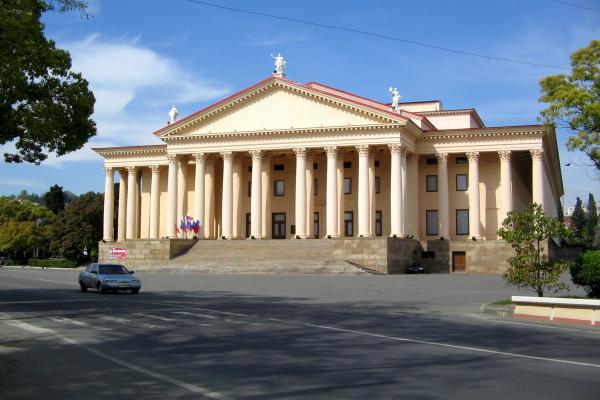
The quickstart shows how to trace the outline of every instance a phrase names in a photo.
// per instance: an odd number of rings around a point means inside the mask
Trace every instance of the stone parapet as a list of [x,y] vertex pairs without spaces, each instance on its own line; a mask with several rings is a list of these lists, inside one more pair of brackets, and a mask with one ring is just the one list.
[[170,260],[184,253],[188,250],[195,244],[196,240],[180,239],[135,239],[117,242],[99,242],[99,262],[108,262],[113,261],[121,263],[127,266],[132,266],[153,260],[160,261]]

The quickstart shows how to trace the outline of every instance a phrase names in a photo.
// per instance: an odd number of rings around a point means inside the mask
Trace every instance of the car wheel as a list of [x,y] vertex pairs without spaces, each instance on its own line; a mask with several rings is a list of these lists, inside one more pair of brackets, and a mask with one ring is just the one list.
[[87,292],[87,287],[83,282],[79,282],[80,287],[80,291],[83,292]]
[[105,292],[101,284],[102,283],[98,283],[96,289],[97,287],[97,291],[99,294],[103,294]]
[[138,294],[140,289],[132,289],[131,292],[133,294]]

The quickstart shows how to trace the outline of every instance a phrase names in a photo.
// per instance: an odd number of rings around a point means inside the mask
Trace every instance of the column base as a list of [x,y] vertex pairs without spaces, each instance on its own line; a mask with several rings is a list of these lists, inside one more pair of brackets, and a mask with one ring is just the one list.
[[364,234],[359,234],[355,237],[358,238],[368,238],[373,236],[370,234],[366,234],[362,233]]
[[265,239],[261,236],[263,235],[252,235],[249,237],[245,239],[248,240],[260,240]]
[[476,241],[482,241],[486,240],[486,238],[482,236],[469,236],[469,240]]

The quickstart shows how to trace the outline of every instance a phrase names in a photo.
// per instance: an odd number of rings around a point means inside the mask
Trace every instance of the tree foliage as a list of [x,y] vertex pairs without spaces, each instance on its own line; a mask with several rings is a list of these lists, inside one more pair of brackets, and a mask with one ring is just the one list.
[[593,194],[589,193],[586,216],[586,221],[584,229],[584,239],[586,243],[589,247],[593,246],[597,225],[598,227],[598,217],[595,200]]
[[575,207],[571,219],[573,229],[572,236],[576,243],[580,245],[583,239],[584,230],[586,223],[586,215],[583,209],[582,204],[582,200],[577,196]]
[[542,95],[540,101],[548,103],[548,107],[541,112],[543,119],[548,123],[562,122],[567,124],[569,128],[577,132],[574,136],[569,137],[567,144],[568,150],[579,150],[585,153],[591,160],[599,171],[600,169],[600,40],[593,40],[588,47],[578,50],[571,55],[571,64],[572,70],[570,75],[561,74],[544,78],[540,82]]
[[581,254],[574,265],[570,269],[573,283],[583,286],[589,296],[600,298],[600,250],[588,250]]
[[533,289],[541,297],[548,291],[556,291],[568,288],[568,284],[558,282],[561,273],[567,269],[568,265],[560,262],[551,262],[546,255],[544,245],[550,238],[567,236],[568,232],[563,224],[556,218],[549,217],[545,215],[542,208],[539,204],[534,203],[522,212],[511,212],[503,222],[497,234],[515,249],[516,256],[509,258],[509,267],[503,278],[511,285],[521,288]]
[[54,41],[47,39],[44,35],[44,25],[40,22],[41,14],[58,6],[59,11],[80,10],[85,16],[86,2],[74,0],[45,1],[41,0],[0,0],[0,85],[0,146],[14,143],[14,150],[5,150],[4,157],[6,162],[29,162],[38,164],[47,158],[47,152],[53,152],[59,156],[80,149],[96,132],[95,122],[90,118],[93,112],[95,99],[88,87],[88,82],[78,73],[71,71],[71,58],[67,51],[57,48]]
[[45,201],[47,208],[51,210],[55,215],[62,211],[65,207],[65,194],[62,187],[56,184],[51,186],[48,192],[45,193],[43,197]]
[[89,192],[80,196],[73,202],[65,207],[65,208],[56,218],[55,222],[52,226],[52,237],[51,248],[67,258],[72,260],[83,261],[89,258],[83,253],[86,248],[89,256],[93,251],[97,252],[98,244],[102,237],[103,221],[103,195],[98,193]]

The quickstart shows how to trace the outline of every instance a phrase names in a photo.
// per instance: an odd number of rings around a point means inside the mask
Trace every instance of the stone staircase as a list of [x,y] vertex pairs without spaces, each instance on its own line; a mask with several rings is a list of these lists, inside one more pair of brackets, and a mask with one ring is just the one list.
[[168,261],[136,266],[136,270],[157,270],[190,272],[219,273],[319,274],[363,274],[367,271],[342,260],[332,258],[332,241],[327,240],[311,239],[303,240],[289,239],[282,240],[199,240],[185,253]]

